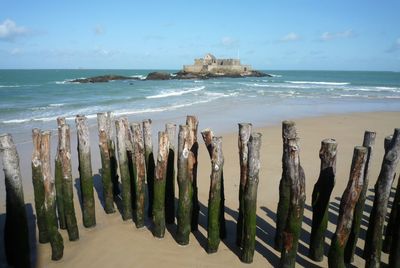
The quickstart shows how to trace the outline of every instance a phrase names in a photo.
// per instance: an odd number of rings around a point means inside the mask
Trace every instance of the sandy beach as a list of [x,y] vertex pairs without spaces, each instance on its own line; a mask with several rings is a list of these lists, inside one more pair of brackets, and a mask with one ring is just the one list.
[[[31,241],[32,261],[35,267],[155,267],[161,265],[165,267],[246,267],[239,259],[240,252],[234,244],[238,206],[239,168],[237,133],[213,133],[223,136],[223,149],[225,160],[224,168],[227,230],[227,239],[221,242],[217,253],[208,255],[205,250],[207,234],[207,204],[209,187],[210,161],[204,144],[200,137],[198,181],[201,207],[199,231],[190,235],[190,244],[185,247],[179,246],[174,239],[176,225],[169,225],[164,239],[155,239],[150,231],[151,221],[147,219],[145,228],[137,230],[132,221],[123,222],[119,212],[109,215],[105,214],[100,201],[102,198],[101,177],[97,174],[101,164],[98,148],[97,128],[91,128],[92,163],[94,175],[97,225],[93,228],[87,229],[82,226],[82,215],[76,186],[74,194],[75,207],[80,235],[80,239],[75,242],[69,242],[66,230],[60,231],[64,239],[64,257],[59,261],[51,261],[50,244],[38,244],[30,166],[32,147],[30,142],[18,144],[26,206],[28,215]],[[330,238],[335,230],[340,198],[348,181],[353,149],[357,145],[361,145],[365,129],[377,132],[376,142],[371,168],[369,188],[364,216],[368,216],[372,205],[372,189],[380,170],[383,154],[383,139],[393,133],[394,128],[400,127],[400,112],[373,112],[371,113],[355,113],[296,119],[297,128],[300,139],[300,159],[306,175],[306,192],[307,196],[297,261],[297,267],[327,267],[327,253],[330,243]],[[254,125],[255,131],[262,133],[261,165],[258,192],[256,250],[252,267],[275,267],[279,263],[280,253],[273,249],[273,241],[275,233],[275,221],[277,204],[279,197],[279,182],[282,170],[281,165],[282,150],[281,125],[277,124],[272,126]],[[320,161],[318,154],[321,140],[325,138],[334,138],[338,143],[336,184],[332,193],[329,211],[329,219],[324,261],[317,263],[312,261],[307,257],[312,215],[310,204],[312,189],[318,177]],[[4,172],[0,173],[0,231],[2,237],[5,218],[5,203]],[[364,260],[360,257],[368,221],[364,219],[353,265],[359,267],[364,265]],[[76,135],[73,131],[72,136],[73,168],[73,177],[78,178],[76,146]],[[0,239],[0,267],[5,267],[4,242]],[[153,127],[153,142],[156,142],[156,133],[164,128],[164,122],[157,122]],[[213,129],[213,125],[202,125],[202,117],[198,115],[200,123],[199,131],[207,127]],[[182,116],[174,122],[178,125],[184,123],[186,117]],[[53,134],[52,147],[52,158],[57,143]],[[388,256],[384,253],[382,260],[387,263]],[[69,122],[75,130],[73,122]]]

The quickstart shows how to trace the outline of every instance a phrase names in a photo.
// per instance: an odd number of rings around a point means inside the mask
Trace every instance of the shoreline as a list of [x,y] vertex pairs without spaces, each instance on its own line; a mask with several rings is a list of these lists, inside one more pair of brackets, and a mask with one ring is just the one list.
[[[223,136],[223,150],[226,161],[224,167],[226,206],[228,237],[226,241],[221,241],[220,248],[216,254],[208,255],[204,249],[206,236],[206,221],[210,166],[210,161],[199,133],[199,199],[201,203],[200,230],[196,235],[191,235],[189,247],[179,247],[172,236],[175,226],[170,226],[165,238],[160,241],[154,239],[149,229],[150,220],[146,220],[146,228],[137,230],[131,221],[123,222],[118,212],[111,215],[106,215],[99,200],[101,193],[100,177],[95,175],[95,191],[97,227],[86,230],[82,224],[80,205],[77,196],[77,190],[74,186],[74,198],[79,230],[82,236],[79,241],[69,242],[65,231],[61,231],[64,239],[65,251],[64,258],[56,263],[50,260],[50,245],[34,245],[37,267],[67,267],[71,266],[82,267],[92,265],[130,267],[132,263],[139,266],[154,265],[165,263],[167,267],[183,267],[192,266],[217,267],[229,263],[235,267],[244,267],[237,256],[237,250],[234,246],[239,172],[237,141],[237,131],[214,131],[214,135]],[[296,122],[300,140],[300,159],[306,174],[306,206],[302,228],[302,237],[300,241],[297,266],[327,266],[327,257],[319,264],[308,259],[307,254],[311,215],[310,206],[312,189],[319,172],[319,160],[318,153],[321,140],[325,138],[335,138],[338,143],[338,151],[336,185],[332,193],[330,209],[331,219],[334,220],[341,196],[348,179],[353,147],[362,143],[364,130],[375,130],[377,135],[371,169],[369,188],[372,188],[379,172],[383,154],[383,138],[393,133],[393,129],[399,126],[400,112],[359,112],[297,118],[288,118]],[[282,146],[280,124],[270,123],[263,125],[253,123],[254,129],[263,133],[260,179],[257,209],[257,242],[253,266],[275,266],[281,255],[271,247],[275,231],[274,219],[278,197],[279,181],[281,174],[281,164]],[[26,204],[32,204],[29,210],[31,238],[35,229],[33,219],[33,194],[30,171],[31,143],[18,145]],[[92,162],[94,174],[98,174],[100,159],[97,143],[97,126],[91,124],[90,132],[91,136]],[[76,136],[74,123],[70,121],[71,127],[71,139],[73,178],[77,178]],[[0,221],[1,235],[4,223],[5,195],[1,194],[4,198],[0,202]],[[156,133],[166,122],[156,119],[153,128],[153,144],[156,139]],[[328,225],[327,245],[331,244],[329,236],[335,231],[335,224],[331,220]],[[212,130],[214,125],[202,125],[202,114],[197,114],[200,123],[199,132],[209,126]],[[0,192],[4,194],[4,172],[0,173]],[[177,126],[185,121],[185,116],[175,117]],[[52,136],[52,160],[56,144],[56,135]],[[354,265],[361,266],[365,263],[356,255]],[[0,265],[4,262],[4,252],[0,252]],[[363,239],[359,239],[358,247],[363,249]],[[387,254],[383,254],[382,260],[387,263]],[[362,227],[361,236],[365,234],[365,223]],[[372,206],[371,200],[367,199],[367,207]],[[368,190],[367,197],[371,196],[372,192]]]

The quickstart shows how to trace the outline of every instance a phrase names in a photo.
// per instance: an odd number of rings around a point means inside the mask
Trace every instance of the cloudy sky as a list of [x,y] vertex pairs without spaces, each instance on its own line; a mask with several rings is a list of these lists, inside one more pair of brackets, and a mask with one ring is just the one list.
[[216,1],[118,1],[62,1],[0,0],[0,68],[117,68],[140,69],[179,69],[184,64],[192,63],[193,58],[201,57],[209,51],[219,57],[239,58],[245,63],[260,69],[360,70],[379,70],[400,71],[400,0],[375,1],[371,0],[333,1],[310,0],[274,1],[259,0],[237,1],[220,0]]

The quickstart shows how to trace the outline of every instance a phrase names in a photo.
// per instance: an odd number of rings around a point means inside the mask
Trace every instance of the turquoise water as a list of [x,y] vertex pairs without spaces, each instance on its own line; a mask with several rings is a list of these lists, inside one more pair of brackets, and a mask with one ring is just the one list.
[[[33,127],[46,128],[54,128],[55,120],[58,116],[64,116],[71,121],[76,114],[85,114],[95,124],[96,112],[113,111],[116,116],[128,116],[131,121],[149,118],[161,121],[175,121],[182,124],[185,114],[196,114],[205,127],[211,127],[218,130],[235,130],[237,122],[246,121],[261,125],[278,122],[284,119],[333,113],[372,111],[400,111],[400,73],[392,72],[352,72],[330,71],[265,71],[274,75],[274,77],[232,79],[227,78],[204,80],[139,81],[133,80],[91,84],[78,84],[67,82],[72,79],[107,74],[115,74],[143,78],[150,70],[0,70],[0,133],[7,132],[16,134],[29,133]],[[29,139],[29,135],[18,140]]]

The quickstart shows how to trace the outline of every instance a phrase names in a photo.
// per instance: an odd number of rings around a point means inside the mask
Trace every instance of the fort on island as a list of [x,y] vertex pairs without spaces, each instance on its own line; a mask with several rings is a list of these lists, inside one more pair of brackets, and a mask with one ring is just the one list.
[[210,53],[207,53],[204,58],[195,59],[193,65],[183,65],[183,71],[189,73],[205,73],[220,74],[218,73],[224,74],[229,73],[244,74],[248,74],[252,72],[252,68],[251,65],[242,65],[239,59],[218,59]]

